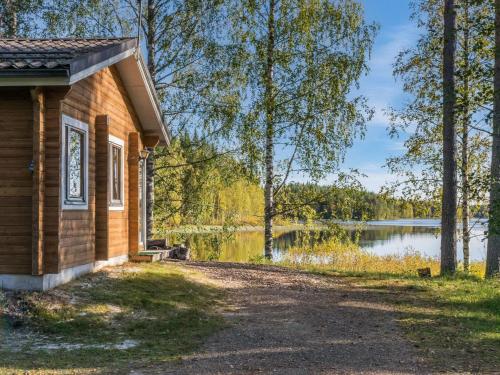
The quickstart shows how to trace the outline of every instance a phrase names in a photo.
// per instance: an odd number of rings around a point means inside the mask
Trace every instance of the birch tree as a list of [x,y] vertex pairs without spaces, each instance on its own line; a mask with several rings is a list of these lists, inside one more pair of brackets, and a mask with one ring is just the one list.
[[[164,112],[164,117],[174,139],[188,131],[192,133],[195,129],[203,140],[210,140],[215,144],[227,138],[232,128],[233,119],[238,108],[238,102],[232,89],[232,82],[228,79],[233,75],[224,73],[228,66],[223,57],[225,52],[215,41],[215,32],[219,16],[220,0],[146,0],[143,7],[141,32],[144,36],[144,42],[147,58],[148,69],[160,98]],[[174,157],[169,148],[157,148],[147,160],[147,217],[148,238],[152,236],[154,204],[155,178],[161,168],[176,168],[172,161]],[[134,0],[124,0],[134,15],[138,16],[138,7]],[[155,167],[155,161],[164,158],[169,160],[160,162]],[[189,143],[189,147],[200,147],[200,144]],[[192,150],[186,150],[188,154],[193,154]]]
[[43,0],[2,0],[0,3],[0,37],[14,37],[35,35],[39,28],[36,19],[36,13],[41,10]]
[[457,150],[456,143],[456,98],[455,75],[456,35],[456,21],[455,0],[445,0],[444,17],[443,69],[443,190],[441,224],[441,274],[453,273],[456,271],[457,253],[457,239],[456,235],[457,223],[457,167],[456,154]]
[[352,0],[245,0],[227,2],[227,8],[231,41],[238,51],[232,60],[240,63],[242,108],[238,121],[238,132],[243,154],[247,157],[249,163],[260,167],[265,193],[265,254],[267,258],[272,258],[273,238],[273,218],[277,215],[276,204],[285,185],[291,176],[302,175],[316,180],[338,169],[346,149],[352,144],[354,137],[363,135],[366,121],[373,115],[364,97],[356,94],[358,80],[367,70],[367,63],[377,26],[365,22],[361,3]]
[[[223,71],[230,66],[224,58],[225,54],[214,41],[214,32],[221,0],[38,0],[44,3],[40,13],[44,28],[44,35],[62,37],[140,36],[148,69],[162,105],[164,118],[173,139],[187,131],[192,132],[195,128],[203,139],[210,140],[216,144],[227,138],[237,106],[238,100],[233,95],[229,78],[234,76]],[[147,160],[147,218],[148,238],[152,236],[154,203],[154,182],[158,172],[154,161],[162,158],[173,159],[170,148],[157,147]],[[175,168],[174,163],[160,160],[158,168]],[[137,30],[139,18],[141,21],[141,29]]]

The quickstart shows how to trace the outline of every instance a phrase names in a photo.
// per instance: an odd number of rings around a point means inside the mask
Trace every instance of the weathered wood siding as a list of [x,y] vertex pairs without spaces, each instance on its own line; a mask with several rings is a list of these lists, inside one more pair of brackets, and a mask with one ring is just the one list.
[[[62,210],[60,215],[59,234],[59,269],[63,269],[92,262],[96,259],[96,234],[99,238],[98,243],[107,243],[107,255],[101,248],[97,253],[99,259],[108,259],[116,256],[128,254],[129,250],[128,196],[129,186],[129,170],[127,161],[129,156],[129,134],[140,131],[140,126],[127,93],[116,69],[112,67],[101,71],[90,77],[73,85],[70,91],[61,103],[61,113],[72,117],[89,124],[89,209],[85,211]],[[124,181],[125,203],[123,211],[108,211],[107,202],[107,196],[102,193],[102,184],[108,185],[102,173],[98,173],[97,182],[100,186],[98,198],[96,202],[96,159],[101,169],[107,152],[107,141],[96,140],[96,121],[103,115],[107,115],[108,133],[125,141],[124,154]],[[107,220],[107,240],[102,227],[96,228],[96,223],[101,223]],[[97,134],[103,134],[102,129]],[[100,150],[95,150],[97,144]]]
[[62,99],[67,94],[69,88],[44,88],[45,100],[45,171],[44,182],[45,186],[44,207],[44,253],[43,257],[44,263],[44,273],[58,273],[60,269],[59,255],[60,209],[60,152],[61,148],[60,139],[60,104]]
[[29,169],[30,164],[33,157],[33,106],[29,89],[19,88],[0,88],[0,225],[0,273],[15,274],[32,274],[32,174]]

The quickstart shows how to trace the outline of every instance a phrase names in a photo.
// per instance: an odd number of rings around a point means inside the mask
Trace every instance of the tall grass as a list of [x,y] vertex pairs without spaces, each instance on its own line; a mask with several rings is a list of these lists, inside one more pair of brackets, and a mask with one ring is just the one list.
[[[426,256],[415,250],[409,250],[402,254],[398,254],[379,256],[362,249],[356,242],[348,239],[335,236],[325,241],[312,244],[308,241],[302,241],[301,245],[292,247],[288,251],[278,263],[282,265],[297,268],[304,268],[327,269],[342,272],[365,273],[374,273],[415,276],[420,268],[430,268],[432,275],[438,275],[440,268],[439,259]],[[482,263],[474,263],[471,267],[471,274],[482,276],[484,271]]]

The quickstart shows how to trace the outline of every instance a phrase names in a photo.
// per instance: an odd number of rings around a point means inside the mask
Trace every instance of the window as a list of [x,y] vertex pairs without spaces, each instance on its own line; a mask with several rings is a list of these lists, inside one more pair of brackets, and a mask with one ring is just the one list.
[[124,141],[116,137],[109,135],[109,147],[108,151],[109,157],[109,206],[111,210],[124,210]]
[[63,114],[62,119],[62,140],[61,187],[62,209],[88,209],[88,125]]

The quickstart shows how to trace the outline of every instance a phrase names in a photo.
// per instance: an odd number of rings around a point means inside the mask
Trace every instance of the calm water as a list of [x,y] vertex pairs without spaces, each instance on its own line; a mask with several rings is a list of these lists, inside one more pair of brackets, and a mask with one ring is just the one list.
[[[402,254],[409,251],[418,251],[423,255],[438,258],[440,253],[440,247],[439,220],[394,220],[390,221],[379,221],[369,222],[360,229],[347,229],[352,237],[359,236],[359,244],[365,250],[378,255]],[[183,242],[192,249],[194,257],[198,259],[243,262],[255,257],[263,255],[264,244],[263,231],[239,232],[231,234],[194,234],[173,236],[170,240],[174,242]],[[484,233],[487,224],[483,221],[479,221],[472,224],[471,254],[471,261],[484,261],[486,254],[486,241],[484,241]],[[275,232],[274,253],[274,259],[280,259],[292,245],[298,245],[304,237],[304,231]],[[322,241],[329,236],[326,232],[319,231],[310,233],[316,239],[313,241]],[[458,255],[462,260],[462,244],[460,241]]]

